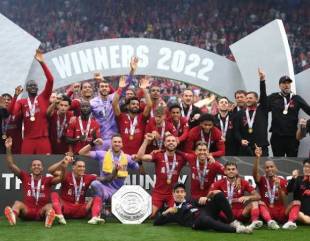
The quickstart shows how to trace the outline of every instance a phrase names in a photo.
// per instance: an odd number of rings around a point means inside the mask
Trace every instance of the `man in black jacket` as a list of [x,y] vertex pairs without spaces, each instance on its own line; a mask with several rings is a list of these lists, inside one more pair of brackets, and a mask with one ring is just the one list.
[[[167,209],[163,212],[158,215],[154,221],[154,225],[163,225],[169,223],[176,223],[182,226],[189,227],[198,230],[204,230],[211,229],[222,232],[235,233],[252,233],[252,228],[243,226],[237,221],[233,219],[233,214],[230,206],[227,200],[222,192],[217,192],[214,196],[209,199],[200,199],[200,203],[187,202],[185,198],[186,196],[185,185],[182,183],[177,183],[173,190],[173,195],[175,202],[174,206]],[[220,216],[220,212],[224,213],[227,219],[230,224],[224,223],[216,219]]]
[[310,224],[310,159],[307,159],[303,161],[303,176],[299,176],[299,171],[297,170],[293,170],[292,174],[292,178],[289,182],[287,186],[287,191],[293,193],[293,199],[296,200],[300,201],[301,203],[300,211],[298,215],[298,221],[299,221],[306,224]]
[[268,110],[266,90],[265,79],[265,74],[259,68],[258,72],[260,81],[260,96],[259,100],[256,92],[252,91],[247,93],[246,97],[247,99],[247,107],[243,110],[239,111],[235,118],[234,124],[235,132],[235,138],[239,145],[239,151],[238,155],[243,156],[254,156],[255,145],[262,147],[263,156],[268,156],[268,137],[267,133],[268,123]]
[[286,76],[282,76],[279,81],[279,86],[281,91],[271,94],[268,98],[268,104],[269,110],[272,114],[272,120],[271,127],[270,131],[272,132],[271,140],[270,140],[273,153],[274,156],[290,156],[292,157],[297,156],[299,144],[299,140],[296,140],[296,135],[298,119],[299,110],[301,109],[309,115],[310,115],[310,107],[303,98],[298,95],[293,94],[291,91],[291,85],[292,81],[290,77]]
[[193,91],[190,89],[185,89],[182,94],[182,98],[180,104],[179,102],[181,109],[181,113],[182,117],[186,117],[187,118],[190,129],[198,125],[199,125],[199,118],[201,113],[199,108],[194,105],[194,98]]

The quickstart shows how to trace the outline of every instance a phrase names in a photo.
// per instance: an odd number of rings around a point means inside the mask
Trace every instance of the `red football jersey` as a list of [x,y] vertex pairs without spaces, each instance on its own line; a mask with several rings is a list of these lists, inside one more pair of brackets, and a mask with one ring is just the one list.
[[[238,198],[239,198],[245,195],[245,192],[250,193],[251,193],[255,190],[247,180],[241,179],[240,188],[238,188],[232,185],[233,190],[232,201],[232,206],[235,207],[242,205],[242,203],[238,202]],[[229,184],[229,183],[226,177],[212,184],[210,191],[217,190],[218,190],[222,191],[227,199],[228,199],[228,192],[227,187]]]
[[187,138],[189,133],[189,128],[188,121],[186,117],[181,117],[181,118],[178,124],[174,124],[174,123],[171,117],[167,119],[176,129],[177,136],[179,139],[181,145],[182,143],[182,142],[186,141]]
[[[74,143],[72,147],[73,147],[73,151],[76,155],[79,151],[79,150],[89,143],[89,142],[94,140],[95,139],[100,137],[100,127],[96,120],[92,117],[90,124],[90,128],[87,136],[85,141],[79,141]],[[69,125],[66,132],[66,136],[72,138],[80,138],[82,134],[81,129],[79,123],[79,118],[74,116],[70,119]],[[86,130],[87,126],[88,120],[82,120],[82,125],[84,130]]]
[[59,118],[60,126],[64,125],[63,128],[62,136],[58,141],[57,132],[57,120],[58,118],[57,111],[54,111],[52,115],[49,119],[50,125],[50,131],[49,136],[52,147],[52,153],[55,154],[63,154],[67,152],[68,152],[69,147],[65,140],[65,136],[69,123],[70,120],[73,115],[73,114],[70,110],[66,114],[66,120],[64,124],[64,116],[59,116]]
[[[145,133],[152,133],[153,131],[157,131],[161,136],[162,131],[162,127],[157,127],[156,124],[155,119],[156,118],[152,117],[147,124],[146,127]],[[165,124],[165,128],[164,133],[169,132],[173,135],[176,136],[177,136],[177,131],[173,124],[172,124],[166,120],[164,120]],[[160,145],[159,147],[156,141],[153,141],[148,147],[147,152],[150,153],[151,151],[160,149]],[[163,143],[161,149],[163,149],[164,148]]]
[[[62,200],[72,203],[76,203],[75,189],[74,185],[74,181],[72,176],[72,172],[68,172],[70,173],[67,173],[64,180],[62,181],[61,185],[60,196]],[[80,204],[84,204],[85,202],[85,198],[86,192],[88,189],[92,181],[96,180],[96,175],[86,174],[83,177],[82,189],[81,190],[78,202]],[[80,179],[76,179],[76,184],[78,189],[80,186],[81,177]]]
[[[268,193],[268,188],[267,181],[265,176],[261,176],[259,181],[257,184],[261,197],[261,199],[265,204],[269,206],[270,204]],[[280,206],[284,205],[283,201],[279,198],[279,188],[276,188],[275,191],[274,206]],[[286,189],[287,181],[281,177],[279,177],[280,179],[280,189],[284,190],[286,193]],[[274,184],[274,183],[271,179],[269,182],[271,192],[272,192]]]
[[[217,158],[225,155],[225,144],[223,139],[222,138],[222,134],[220,130],[216,127],[213,127],[210,134],[205,134],[200,126],[195,126],[197,127],[192,128],[189,132],[188,138],[185,145],[185,152],[193,152],[195,144],[197,141],[205,141],[206,143],[210,143],[210,145],[209,150],[213,157]],[[203,133],[203,136],[204,140],[202,138],[201,133]],[[209,137],[211,138],[209,141]]]
[[131,140],[130,135],[130,129],[131,123],[134,124],[134,118],[129,117],[129,114],[121,113],[118,117],[119,132],[120,132],[124,144],[123,149],[124,153],[132,155],[137,153],[143,141],[144,137],[144,132],[146,124],[146,120],[141,112],[139,115],[138,113],[137,118],[137,123],[134,132],[133,138]]
[[[155,186],[153,190],[160,194],[167,195],[171,194],[173,189],[173,187],[178,181],[179,176],[181,170],[186,163],[186,162],[183,156],[177,153],[176,156],[176,163],[174,171],[172,173],[171,183],[169,185],[167,182],[168,176],[165,159],[164,156],[165,151],[160,151],[162,152],[153,153],[152,156],[152,160],[155,164],[155,168],[156,180]],[[169,169],[172,169],[173,157],[174,156],[168,156]]]
[[41,64],[47,79],[47,81],[44,90],[37,97],[36,102],[34,97],[30,97],[30,101],[32,105],[35,105],[35,112],[34,114],[35,120],[33,121],[30,120],[31,115],[30,114],[30,108],[26,97],[17,101],[14,107],[14,111],[13,115],[17,117],[22,116],[24,124],[24,139],[31,139],[43,137],[48,137],[48,122],[46,112],[49,105],[49,99],[52,92],[53,84],[53,77],[45,64]]
[[[201,190],[200,184],[199,177],[196,164],[197,156],[194,154],[190,154],[186,153],[185,156],[188,162],[191,169],[191,198],[194,199],[198,199],[201,197],[206,197],[208,193],[211,186],[211,185],[215,182],[217,174],[224,175],[224,167],[220,162],[216,161],[213,163],[209,163],[207,164],[206,173],[204,180],[203,190],[202,188]],[[199,163],[200,172],[202,172],[204,168],[204,163]]]
[[[34,208],[40,207],[41,208],[47,204],[50,200],[50,196],[53,177],[52,176],[46,177],[47,176],[42,176],[41,180],[41,184],[39,188],[38,185],[39,180],[34,180],[34,190],[32,190],[31,183],[31,174],[24,171],[21,171],[19,178],[20,178],[22,182],[23,196],[23,202],[24,202],[26,206]],[[38,203],[36,200],[36,193],[38,189],[40,189],[38,197]]]

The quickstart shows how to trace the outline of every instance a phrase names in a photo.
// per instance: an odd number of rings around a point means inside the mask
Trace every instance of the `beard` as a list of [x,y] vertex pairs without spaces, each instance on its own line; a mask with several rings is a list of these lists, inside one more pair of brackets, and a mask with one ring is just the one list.
[[166,145],[166,150],[170,151],[171,152],[176,150],[176,146],[174,146],[168,145],[167,147]]
[[133,108],[135,109],[129,109],[129,112],[133,114],[136,114],[140,112],[141,111],[137,108]]

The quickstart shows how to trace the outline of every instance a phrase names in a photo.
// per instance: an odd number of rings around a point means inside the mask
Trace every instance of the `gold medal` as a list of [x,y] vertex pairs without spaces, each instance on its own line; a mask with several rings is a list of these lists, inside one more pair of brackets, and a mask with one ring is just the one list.
[[31,122],[35,121],[35,117],[33,116],[31,116],[30,119],[30,121],[33,121]]
[[286,115],[288,114],[288,110],[283,110],[283,114]]
[[204,189],[204,185],[202,183],[200,186],[201,191],[202,190]]
[[130,135],[129,138],[131,140],[133,140],[133,135]]
[[61,140],[59,139],[57,139],[57,143],[61,143]]
[[274,204],[270,204],[269,207],[272,208],[274,207]]
[[253,132],[253,128],[249,128],[248,131],[249,134],[252,134]]
[[171,179],[167,179],[167,184],[170,185],[171,183]]
[[2,137],[3,140],[6,140],[7,139],[7,135],[5,134],[3,134]]

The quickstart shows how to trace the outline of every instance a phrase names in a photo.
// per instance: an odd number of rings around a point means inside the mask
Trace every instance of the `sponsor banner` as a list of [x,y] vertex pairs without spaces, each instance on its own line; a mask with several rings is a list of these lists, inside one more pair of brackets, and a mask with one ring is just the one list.
[[[22,197],[21,182],[7,167],[5,160],[5,155],[0,155],[1,162],[0,163],[0,194],[1,198],[0,203],[0,210],[3,210],[6,205],[12,205],[15,200],[21,200]],[[146,191],[150,193],[156,182],[156,177],[154,174],[154,163],[144,163],[145,175],[140,174],[136,171],[130,173],[126,180],[126,185],[139,185],[145,189]],[[14,158],[18,167],[24,170],[29,170],[31,162],[34,159],[42,160],[46,171],[49,166],[62,159],[64,155],[49,155],[51,156],[39,155],[34,156],[28,155],[15,155]],[[251,176],[254,157],[222,157],[219,162],[224,163],[229,160],[233,160],[237,163],[240,175],[251,182],[254,187],[255,185],[252,175]],[[302,173],[302,159],[294,158],[274,158],[274,160],[279,169],[278,174],[286,178],[290,178],[291,171],[298,168]],[[99,174],[99,168],[98,162],[92,159],[81,157],[85,160],[87,173]],[[183,168],[178,181],[184,182],[188,189],[187,193],[191,193],[189,189],[191,176],[189,167],[187,166]],[[263,168],[264,158],[261,159],[261,172],[263,175]],[[56,185],[56,190],[60,189],[60,185]]]

